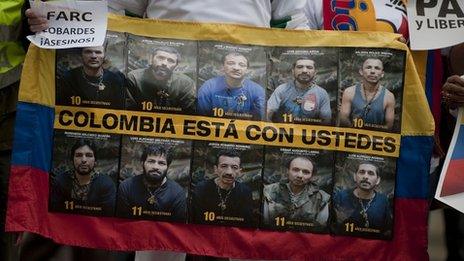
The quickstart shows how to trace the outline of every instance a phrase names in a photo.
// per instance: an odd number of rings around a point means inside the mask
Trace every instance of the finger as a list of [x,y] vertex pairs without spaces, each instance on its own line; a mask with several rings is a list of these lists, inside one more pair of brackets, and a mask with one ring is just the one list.
[[446,81],[448,83],[452,83],[457,84],[463,86],[464,86],[464,79],[457,75],[453,75],[449,77],[448,77]]
[[460,95],[464,95],[464,86],[463,86],[456,84],[447,82],[447,83],[444,84],[442,90],[445,93],[447,93]]
[[48,25],[30,25],[30,28],[31,32],[37,33],[35,32],[40,32],[47,29],[48,27]]
[[36,17],[38,18],[29,18],[28,20],[28,24],[31,25],[35,25],[48,24],[48,20],[44,18],[40,17]]
[[451,95],[447,97],[447,100],[449,100],[449,102],[454,103],[459,103],[464,102],[464,96],[461,96]]
[[407,42],[406,38],[402,36],[401,35],[398,39],[398,41],[402,42],[402,43],[406,44]]
[[45,18],[45,16],[43,16],[33,10],[29,8],[29,10],[28,8],[25,12],[26,17],[31,18],[37,18],[41,17]]
[[447,104],[449,108],[454,108],[452,109],[460,107],[464,107],[464,102],[451,102],[447,103]]

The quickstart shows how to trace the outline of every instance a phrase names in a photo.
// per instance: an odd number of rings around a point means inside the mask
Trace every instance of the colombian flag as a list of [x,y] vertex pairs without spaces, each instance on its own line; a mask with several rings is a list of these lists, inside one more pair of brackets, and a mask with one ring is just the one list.
[[454,144],[454,150],[452,153],[443,183],[440,196],[442,197],[456,194],[464,192],[464,143],[464,118],[461,113],[461,118],[455,131],[459,131],[455,141],[454,139],[451,144]]
[[434,123],[413,59],[406,46],[398,42],[395,35],[380,33],[351,33],[331,31],[291,31],[216,24],[207,24],[135,19],[109,16],[109,30],[163,38],[170,38],[190,40],[214,40],[240,44],[252,44],[269,46],[372,47],[394,48],[408,51],[404,85],[401,150],[397,165],[394,218],[394,235],[391,241],[373,240],[324,234],[281,232],[241,228],[147,221],[137,221],[115,218],[48,213],[49,172],[51,167],[55,95],[55,51],[31,47],[27,55],[22,77],[17,115],[9,194],[6,230],[11,231],[29,231],[43,235],[63,244],[114,250],[167,250],[214,256],[255,259],[328,260],[427,260],[428,173],[433,141]]

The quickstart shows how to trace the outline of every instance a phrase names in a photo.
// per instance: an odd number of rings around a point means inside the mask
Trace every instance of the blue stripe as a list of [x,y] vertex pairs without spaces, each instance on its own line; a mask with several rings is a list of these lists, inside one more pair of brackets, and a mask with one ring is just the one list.
[[434,141],[432,136],[402,136],[401,145],[400,157],[397,162],[397,170],[396,187],[395,196],[401,198],[419,198],[424,199],[428,198],[429,192],[429,178],[430,162]]
[[461,125],[459,130],[459,134],[456,141],[455,148],[452,155],[452,159],[464,159],[464,125]]
[[20,102],[18,102],[15,127],[15,134],[13,147],[12,164],[15,165],[31,166],[47,172],[49,171],[51,164],[53,133],[54,109],[42,105]]
[[426,74],[426,78],[425,87],[426,97],[430,108],[432,108],[432,98],[433,94],[432,90],[433,90],[432,86],[433,88],[434,65],[435,61],[434,56],[434,51],[428,51],[427,59]]

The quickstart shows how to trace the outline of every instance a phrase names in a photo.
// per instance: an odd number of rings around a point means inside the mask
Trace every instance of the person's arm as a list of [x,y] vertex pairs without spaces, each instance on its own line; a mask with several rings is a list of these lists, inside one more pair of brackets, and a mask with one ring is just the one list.
[[180,105],[186,110],[185,113],[193,113],[195,109],[196,90],[196,86],[194,81],[190,79],[189,80],[185,82],[185,86],[183,87],[183,91],[181,94],[180,101]]
[[332,113],[330,103],[330,98],[327,92],[324,92],[321,97],[322,97],[321,102],[320,115],[320,119],[321,119],[323,123],[328,124],[331,122]]
[[305,5],[304,8],[304,12],[308,21],[308,25],[309,29],[318,30],[322,30],[323,28],[323,0],[307,0]]
[[258,120],[264,120],[265,118],[265,105],[264,107],[265,99],[265,95],[264,88],[257,84],[256,87],[256,91],[253,98],[251,112],[253,116],[253,119]]
[[386,90],[386,95],[385,100],[386,98],[385,113],[385,124],[387,128],[387,129],[391,129],[393,127],[395,112],[395,99],[393,93],[389,92],[391,91]]
[[146,16],[146,12],[148,4],[148,0],[112,0],[108,1],[108,6],[109,12],[116,13],[123,15],[131,16],[135,17],[139,17],[141,18]]
[[328,201],[323,207],[318,214],[316,218],[316,222],[320,224],[321,226],[325,226],[327,223],[329,212],[329,206]]
[[280,86],[276,88],[270,97],[267,102],[267,119],[268,121],[272,121],[272,117],[273,117],[275,112],[279,109],[280,104],[282,101],[281,97],[280,96],[280,90],[281,90]]
[[285,28],[288,29],[309,29],[308,25],[308,21],[305,14],[304,9],[307,0],[273,0],[271,4],[272,13],[271,14],[272,18],[271,23],[271,27]]
[[172,211],[172,213],[171,213],[174,220],[179,221],[184,221],[186,218],[186,211],[187,205],[186,201],[185,192],[183,191],[179,191],[179,192],[176,196],[176,198],[173,204]]
[[197,112],[202,115],[208,116],[212,114],[212,109],[211,111],[212,104],[210,103],[212,103],[210,95],[211,95],[210,90],[210,86],[209,81],[206,81],[200,88],[198,92],[197,103]]
[[127,180],[126,182],[122,181],[124,182],[120,183],[117,195],[117,213],[120,215],[130,217],[131,215],[131,208],[128,198],[129,200],[129,194]]
[[354,96],[355,87],[353,86],[345,89],[344,93],[343,91],[342,102],[340,112],[340,125],[343,126],[352,126],[352,123],[350,119],[352,101]]
[[101,201],[102,211],[104,215],[114,215],[115,204],[116,200],[116,188],[113,182],[110,177],[106,176],[104,180],[102,189],[101,190],[100,199]]

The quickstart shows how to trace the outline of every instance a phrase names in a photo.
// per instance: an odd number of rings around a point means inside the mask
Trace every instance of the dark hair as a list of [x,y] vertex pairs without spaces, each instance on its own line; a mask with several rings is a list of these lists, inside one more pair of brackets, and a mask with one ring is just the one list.
[[[238,157],[239,159],[241,158],[241,156],[239,152],[235,150],[231,149],[233,150],[220,150],[216,153],[215,164],[217,167],[219,163],[219,158],[222,156],[230,157],[233,158]],[[240,167],[242,163],[241,161],[240,159],[240,161]]]
[[247,62],[247,67],[249,67],[249,62],[248,57],[243,54],[244,53],[237,52],[233,51],[235,52],[229,52],[222,56],[222,64],[225,64],[226,57],[230,55],[233,56],[241,56],[245,58]]
[[296,58],[292,65],[292,68],[295,68],[297,61],[302,60],[310,60],[314,62],[314,67],[316,67],[316,61],[311,56],[307,56],[307,55],[305,56],[300,56]]
[[164,156],[166,159],[168,167],[172,161],[172,157],[169,149],[165,148],[164,146],[158,145],[150,145],[146,147],[145,147],[142,154],[141,159],[142,162],[145,162],[148,156]]
[[75,143],[71,148],[71,158],[72,162],[74,159],[74,155],[76,150],[82,147],[87,146],[91,149],[94,155],[95,160],[97,160],[97,152],[95,143],[91,141],[83,139],[78,139]]
[[378,165],[377,164],[370,161],[360,161],[358,165],[355,174],[359,169],[360,165],[364,164],[369,165],[371,165],[375,167],[376,171],[375,171],[377,176],[380,177],[380,169]]
[[152,50],[152,57],[154,57],[157,52],[160,51],[166,52],[168,53],[175,54],[177,58],[176,65],[177,63],[178,65],[181,60],[181,55],[179,51],[175,48],[168,46],[159,46],[161,47],[156,47],[156,48]]
[[312,175],[316,175],[317,174],[317,170],[316,165],[313,159],[309,158],[311,157],[297,155],[295,156],[291,155],[293,156],[289,156],[285,158],[284,159],[284,166],[288,169],[290,169],[290,165],[292,161],[298,158],[300,158],[309,161],[312,165],[313,166]]

